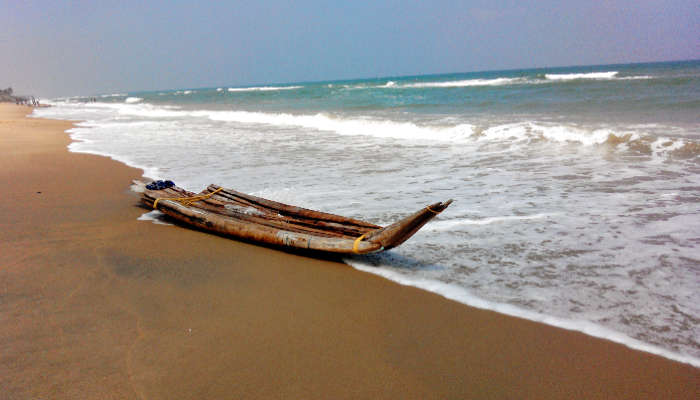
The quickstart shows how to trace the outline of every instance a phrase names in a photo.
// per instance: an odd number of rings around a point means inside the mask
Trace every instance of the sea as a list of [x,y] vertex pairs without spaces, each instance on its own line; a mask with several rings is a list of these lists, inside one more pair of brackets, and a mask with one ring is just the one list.
[[[347,265],[472,306],[576,331],[700,367],[700,60],[679,62],[567,67],[373,78],[316,82],[276,83],[98,94],[49,100],[51,107],[35,109],[33,116],[81,121],[71,131],[70,151],[103,155],[144,170],[147,178],[172,180],[195,193],[214,183],[278,201],[362,219],[385,226],[433,202],[455,199],[450,207],[400,247],[381,254],[343,258]],[[167,223],[155,211],[140,218]]]

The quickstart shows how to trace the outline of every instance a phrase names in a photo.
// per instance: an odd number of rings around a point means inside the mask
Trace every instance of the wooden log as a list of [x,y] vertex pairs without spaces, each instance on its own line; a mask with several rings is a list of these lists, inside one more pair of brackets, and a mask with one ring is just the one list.
[[[342,253],[351,253],[355,239],[349,238],[338,238],[322,237],[298,232],[294,232],[265,225],[257,224],[242,220],[224,217],[205,212],[197,208],[184,206],[178,202],[165,200],[158,203],[158,209],[167,215],[188,224],[204,229],[250,241],[281,246],[288,246],[297,248]],[[359,253],[368,253],[381,249],[381,245],[370,242],[362,242],[358,248]]]
[[[276,211],[284,215],[291,215],[324,221],[329,221],[349,225],[353,225],[370,228],[380,228],[380,226],[364,221],[337,215],[289,205],[242,193],[234,191],[230,189],[224,189],[218,193],[222,196],[228,195],[232,198],[242,199],[252,204],[256,204]],[[211,185],[206,189],[210,192],[219,188],[221,186],[215,185]]]
[[[201,209],[214,214],[223,215],[245,220],[251,222],[289,230],[294,232],[318,234],[324,236],[345,236],[349,238],[355,238],[371,230],[371,228],[359,227],[355,225],[349,226],[337,223],[320,221],[315,221],[308,218],[299,218],[295,216],[284,216],[270,210],[261,206],[248,206],[261,213],[258,215],[245,213],[242,210],[230,209],[225,206],[233,204],[225,198],[213,196],[209,198],[195,202],[191,206]],[[188,192],[172,190],[168,197],[189,197],[198,196]],[[152,207],[156,195],[146,194],[147,199],[146,204]],[[203,192],[198,195],[208,194]],[[164,195],[159,193],[160,196]]]

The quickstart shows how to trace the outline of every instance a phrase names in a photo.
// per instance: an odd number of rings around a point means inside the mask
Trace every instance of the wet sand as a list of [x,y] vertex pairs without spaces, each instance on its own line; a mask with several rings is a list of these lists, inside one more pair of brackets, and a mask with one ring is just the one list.
[[309,258],[231,240],[188,229],[135,220],[146,211],[138,207],[138,196],[129,190],[131,180],[140,178],[142,172],[103,157],[67,152],[69,122],[24,118],[30,109],[5,103],[0,106],[0,176],[3,189],[0,223],[0,399],[154,399],[293,398],[542,399],[698,398],[700,369],[577,333],[465,306],[421,290],[405,287],[332,261]]

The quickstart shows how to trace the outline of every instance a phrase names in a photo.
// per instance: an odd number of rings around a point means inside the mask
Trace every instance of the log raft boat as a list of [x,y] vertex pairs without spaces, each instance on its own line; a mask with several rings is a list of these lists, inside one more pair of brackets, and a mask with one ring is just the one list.
[[162,189],[144,189],[141,199],[146,206],[158,210],[182,223],[215,233],[244,240],[278,246],[346,254],[368,254],[390,249],[403,243],[429,221],[449,206],[452,200],[432,204],[386,227],[359,220],[285,204],[242,193],[211,184],[203,191],[197,194],[173,185]]

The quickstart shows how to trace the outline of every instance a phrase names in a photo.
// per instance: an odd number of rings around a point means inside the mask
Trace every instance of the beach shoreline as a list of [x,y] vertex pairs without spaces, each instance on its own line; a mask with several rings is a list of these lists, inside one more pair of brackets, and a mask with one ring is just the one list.
[[0,235],[0,317],[0,386],[9,398],[419,398],[696,398],[700,373],[696,368],[579,333],[473,308],[330,261],[304,257],[189,230],[136,220],[145,211],[137,206],[139,198],[129,190],[131,180],[140,178],[142,171],[100,156],[68,152],[70,122],[25,118],[32,109],[3,103],[0,107],[0,163],[7,194],[1,213],[3,231]]

